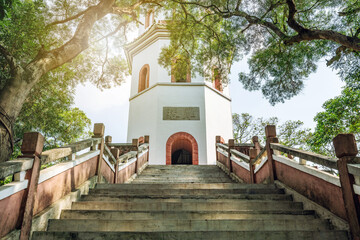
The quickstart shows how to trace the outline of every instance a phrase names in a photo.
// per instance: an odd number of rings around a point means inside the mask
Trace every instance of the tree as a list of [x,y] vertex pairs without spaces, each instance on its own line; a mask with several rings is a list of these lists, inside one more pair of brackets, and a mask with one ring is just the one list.
[[268,119],[260,118],[255,118],[248,113],[243,113],[239,114],[235,113],[232,115],[233,121],[233,132],[235,141],[239,143],[250,143],[253,136],[258,136],[261,144],[264,144],[266,139],[265,136],[265,129],[266,125],[277,125],[279,121],[277,117],[272,117]]
[[168,26],[172,33],[170,46],[163,50],[160,61],[166,67],[170,68],[169,57],[175,54],[186,54],[192,60],[193,71],[205,76],[211,75],[211,70],[214,66],[219,69],[223,80],[226,81],[232,63],[245,55],[250,53],[248,61],[250,73],[239,73],[239,79],[247,90],[261,90],[264,96],[273,104],[289,99],[300,92],[304,86],[303,81],[317,68],[316,64],[320,59],[328,58],[328,65],[352,79],[350,65],[354,63],[357,69],[359,65],[360,35],[359,16],[360,2],[352,0],[342,1],[308,0],[208,0],[201,1],[181,0],[172,0],[169,6],[171,10],[169,15],[175,20]]
[[15,141],[15,150],[13,153],[13,158],[20,154],[20,141],[25,132],[37,131],[43,134],[45,138],[45,144],[44,148],[48,149],[71,143],[83,138],[89,137],[90,133],[91,121],[87,117],[84,112],[77,108],[71,107],[74,103],[74,86],[75,82],[73,78],[74,72],[68,69],[67,65],[65,65],[45,75],[30,92],[15,123],[14,129]]
[[[87,1],[46,1],[38,0],[28,1],[12,0],[11,6],[7,3],[6,13],[0,21],[0,109],[0,162],[7,160],[11,153],[13,141],[13,132],[14,124],[33,87],[48,73],[69,62],[75,62],[78,75],[74,76],[79,81],[90,80],[100,87],[107,87],[111,86],[110,80],[115,84],[121,83],[127,73],[126,66],[117,56],[112,58],[108,48],[111,38],[116,39],[118,46],[125,41],[125,34],[123,33],[130,23],[136,21],[141,5],[153,2],[144,0],[117,1],[113,0]],[[93,62],[102,64],[94,66]],[[95,42],[97,46],[91,44]]]
[[233,123],[234,139],[239,143],[250,143],[253,136],[259,136],[259,141],[263,146],[266,140],[265,133],[265,129],[266,125],[277,125],[277,136],[281,144],[292,147],[303,149],[308,149],[307,142],[311,134],[311,130],[308,128],[304,128],[304,123],[298,120],[296,121],[289,120],[284,123],[279,125],[279,119],[276,117],[272,117],[267,119],[263,118],[255,118],[247,113],[243,113],[240,115],[234,112],[233,117]]
[[335,156],[332,140],[338,133],[353,133],[360,148],[360,89],[355,89],[348,86],[342,90],[341,95],[327,101],[323,105],[324,111],[317,114],[314,119],[317,123],[313,136],[309,139],[308,143],[310,144],[312,151],[331,156]]

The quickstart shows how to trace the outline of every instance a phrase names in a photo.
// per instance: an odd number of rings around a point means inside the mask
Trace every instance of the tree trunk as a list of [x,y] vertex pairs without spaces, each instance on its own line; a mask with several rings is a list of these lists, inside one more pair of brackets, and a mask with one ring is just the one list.
[[19,114],[21,110],[22,106],[26,99],[31,89],[35,83],[39,80],[43,73],[39,68],[34,71],[24,70],[17,67],[15,75],[3,88],[0,93],[0,159],[0,163],[9,160],[13,150],[13,129],[15,121]]
[[91,31],[95,23],[109,13],[111,13],[115,0],[101,0],[99,4],[88,9],[82,17],[72,38],[62,46],[52,50],[39,53],[25,68],[16,65],[16,61],[13,61],[13,76],[0,92],[0,162],[8,161],[12,151],[12,146],[13,142],[12,135],[12,130],[14,126],[14,123],[20,112],[24,102],[26,99],[31,89],[41,77],[44,74],[70,61],[83,51],[88,48],[88,42]]

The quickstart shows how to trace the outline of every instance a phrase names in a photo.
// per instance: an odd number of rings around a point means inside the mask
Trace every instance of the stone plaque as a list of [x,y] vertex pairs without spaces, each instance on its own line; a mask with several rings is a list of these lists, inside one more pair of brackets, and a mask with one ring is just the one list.
[[163,120],[200,120],[200,116],[199,107],[163,107]]

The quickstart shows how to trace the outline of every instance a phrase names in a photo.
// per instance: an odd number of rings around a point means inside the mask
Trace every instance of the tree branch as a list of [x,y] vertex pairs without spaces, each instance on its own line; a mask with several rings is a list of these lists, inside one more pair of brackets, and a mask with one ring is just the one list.
[[103,80],[105,72],[105,66],[108,61],[108,54],[109,48],[108,44],[108,40],[106,37],[106,51],[105,58],[102,65],[102,70],[101,74],[99,78],[99,82],[97,84],[98,88],[99,86],[101,81]]
[[327,61],[326,65],[328,66],[332,65],[332,64],[340,59],[342,52],[344,52],[347,48],[343,46],[339,46],[341,47],[338,47],[336,51],[336,55],[331,58],[330,60],[325,60]]
[[340,17],[341,16],[347,16],[352,14],[356,14],[356,13],[360,12],[360,8],[354,8],[356,9],[352,9],[347,11],[340,12],[338,13]]
[[289,13],[287,22],[289,26],[297,32],[300,32],[308,30],[306,29],[298,23],[297,22],[295,19],[295,15],[297,11],[295,4],[293,0],[287,0],[286,2],[288,6],[289,10]]
[[80,21],[74,34],[72,38],[66,43],[60,47],[49,51],[45,51],[38,55],[28,66],[29,70],[32,68],[38,70],[31,74],[37,74],[38,76],[34,78],[37,79],[43,74],[49,71],[58,67],[74,58],[84,50],[88,48],[89,44],[88,42],[92,28],[97,21],[102,18],[107,14],[111,13],[113,5],[115,4],[115,0],[101,0],[98,5],[90,7],[86,10],[81,21]]
[[302,41],[321,40],[329,40],[338,43],[343,46],[351,49],[355,51],[360,51],[360,39],[357,37],[353,37],[347,36],[337,32],[330,30],[314,30],[305,28],[298,23],[295,19],[295,15],[297,11],[295,5],[294,0],[287,0],[287,4],[289,8],[289,14],[287,22],[290,27],[295,30],[299,34],[289,38],[284,41],[285,44],[290,45],[294,43],[298,43]]
[[91,10],[94,6],[91,6],[89,7],[83,11],[82,11],[75,15],[62,20],[55,21],[47,25],[46,28],[59,24],[65,23],[73,20],[83,15],[87,12]]
[[126,25],[130,23],[130,22],[126,20],[127,21],[122,22],[117,26],[115,30],[111,32],[97,40],[94,42],[98,42],[104,39],[106,39],[112,36],[117,33],[117,32],[121,30],[121,28],[126,26]]

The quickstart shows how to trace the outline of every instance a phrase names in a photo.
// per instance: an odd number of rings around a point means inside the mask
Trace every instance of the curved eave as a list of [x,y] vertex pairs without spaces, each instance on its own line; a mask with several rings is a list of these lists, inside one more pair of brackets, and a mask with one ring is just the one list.
[[131,43],[125,45],[124,48],[125,53],[129,67],[131,73],[132,70],[132,61],[134,56],[140,52],[160,38],[168,38],[170,37],[170,33],[168,29],[166,28],[166,24],[157,23],[155,24],[154,24],[146,31]]

